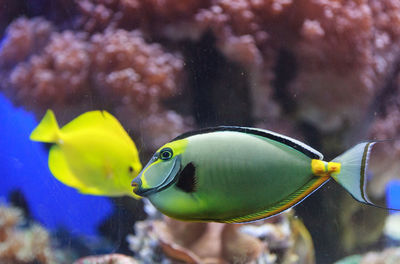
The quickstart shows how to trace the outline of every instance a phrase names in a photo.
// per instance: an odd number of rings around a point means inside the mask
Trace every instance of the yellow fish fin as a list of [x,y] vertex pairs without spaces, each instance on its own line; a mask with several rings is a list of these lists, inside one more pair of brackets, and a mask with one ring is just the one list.
[[58,124],[54,115],[53,111],[49,109],[39,124],[32,132],[30,136],[31,141],[36,141],[50,143],[56,143],[60,138],[60,130]]
[[50,150],[49,155],[49,159],[48,161],[50,170],[55,178],[61,182],[66,185],[74,188],[79,189],[85,188],[85,185],[71,172],[69,167],[65,159],[65,157],[60,147],[56,145],[53,145]]
[[104,111],[90,111],[82,114],[64,126],[62,129],[63,132],[70,132],[87,128],[96,130],[100,128],[103,129],[114,131],[119,136],[125,136],[131,141],[130,137],[117,119],[108,112],[103,110]]
[[319,188],[331,178],[329,177],[313,177],[313,178],[296,191],[283,200],[279,201],[273,205],[271,205],[267,208],[265,210],[244,216],[236,218],[221,220],[218,222],[231,223],[241,223],[250,222],[258,220],[267,218],[278,214],[296,205],[306,198],[306,197],[310,195]]

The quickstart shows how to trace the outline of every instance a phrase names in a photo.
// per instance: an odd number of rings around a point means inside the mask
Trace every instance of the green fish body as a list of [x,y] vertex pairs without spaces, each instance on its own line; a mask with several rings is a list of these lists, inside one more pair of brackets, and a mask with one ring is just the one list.
[[96,195],[116,196],[127,195],[136,197],[131,191],[129,184],[142,168],[140,163],[136,146],[129,136],[116,119],[111,115],[104,111],[95,111],[84,113],[60,129],[52,111],[48,110],[46,114],[40,123],[31,134],[31,140],[49,143],[52,143],[49,153],[49,167],[51,172],[58,180],[67,185],[76,189],[82,193]]
[[[364,192],[365,183],[360,181],[360,171],[366,167],[367,157],[372,143],[362,143],[331,162],[322,161],[322,154],[297,140],[266,130],[238,127],[218,127],[185,134],[173,140],[160,148],[139,175],[133,180],[134,192],[138,195],[147,197],[155,207],[165,214],[177,219],[191,221],[242,222],[252,221],[265,218],[279,213],[295,205],[321,186],[332,177],[347,189],[358,201],[370,203]],[[347,164],[346,159],[352,161]]]

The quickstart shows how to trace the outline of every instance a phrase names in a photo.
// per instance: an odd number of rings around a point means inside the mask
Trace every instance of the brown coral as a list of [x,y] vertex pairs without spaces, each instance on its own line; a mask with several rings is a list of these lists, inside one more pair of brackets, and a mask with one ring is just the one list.
[[[324,1],[320,0],[309,1],[261,0],[237,0],[233,1],[221,0],[199,1],[187,1],[179,4],[175,1],[87,1],[78,4],[92,8],[82,8],[84,18],[94,13],[87,10],[106,10],[101,18],[109,17],[107,24],[100,18],[99,24],[131,28],[140,28],[151,36],[163,36],[171,40],[190,38],[197,38],[206,31],[213,32],[217,42],[217,46],[229,59],[240,62],[250,68],[251,83],[257,83],[252,86],[253,114],[256,118],[275,117],[268,106],[274,103],[271,97],[273,93],[270,83],[274,77],[273,68],[279,53],[282,49],[290,52],[296,61],[298,71],[296,77],[291,83],[287,96],[297,101],[298,117],[308,121],[325,131],[339,130],[362,118],[372,99],[382,87],[386,74],[393,66],[398,49],[400,21],[399,15],[400,7],[397,0]],[[128,20],[136,22],[127,23],[125,18],[135,18]],[[274,87],[279,90],[288,87]]]
[[43,264],[50,263],[54,263],[54,261],[49,244],[49,235],[42,227],[35,225],[28,229],[21,229],[17,227],[22,222],[22,213],[19,209],[3,206],[5,205],[0,205],[0,262],[6,264],[26,264],[35,262]]
[[[25,96],[33,96],[39,102],[49,104],[49,100],[55,99],[59,103],[73,99],[82,99],[89,91],[89,86],[93,86],[101,95],[112,96],[118,103],[133,104],[138,108],[154,109],[159,100],[172,96],[177,92],[178,80],[183,64],[181,58],[176,54],[165,52],[159,44],[147,44],[139,31],[128,32],[124,30],[110,31],[93,35],[89,40],[85,33],[66,31],[61,33],[53,32],[51,24],[42,19],[20,19],[9,26],[0,54],[2,64],[24,62],[30,55],[34,54],[27,62],[18,64],[16,68],[12,70],[9,82],[16,93],[15,97],[26,100]],[[89,84],[89,80],[94,82]]]
[[123,30],[117,30],[93,35],[91,39],[92,72],[95,87],[100,91],[102,95],[107,97],[112,101],[117,101],[117,104],[133,104],[137,108],[151,109],[153,112],[157,110],[158,104],[161,99],[170,97],[176,93],[179,74],[181,72],[183,64],[179,56],[166,52],[157,44],[147,44],[139,31],[134,31],[130,32]]
[[138,263],[134,258],[120,254],[108,254],[110,255],[91,256],[82,258],[74,262],[74,264],[136,264]]
[[297,263],[314,263],[312,243],[308,232],[299,220],[292,219],[289,212],[285,214],[262,222],[241,225],[235,224],[205,223],[186,223],[166,217],[164,221],[152,220],[136,223],[135,230],[137,235],[128,237],[131,249],[139,254],[139,258],[149,260],[149,256],[154,257],[157,250],[154,246],[158,244],[165,255],[172,259],[189,263],[254,263],[251,261],[259,261],[263,263]]
[[[64,120],[71,119],[80,112],[90,110],[94,108],[108,108],[118,113],[127,129],[134,129],[136,134],[152,135],[155,137],[146,137],[149,148],[153,148],[182,132],[187,127],[183,118],[173,111],[166,111],[161,101],[178,93],[183,62],[179,54],[167,52],[158,44],[148,44],[139,31],[111,30],[90,36],[85,33],[72,31],[54,32],[50,23],[42,19],[20,19],[9,26],[0,54],[0,61],[4,61],[0,67],[2,80],[1,87],[4,92],[13,98],[15,102],[35,111],[41,116],[48,107],[56,111],[73,106],[70,116],[63,114]],[[127,117],[124,113],[129,113]]]
[[39,52],[48,41],[53,30],[51,23],[42,18],[35,18],[31,19],[23,18],[19,18],[8,27],[6,33],[6,37],[1,45],[0,54],[0,67],[9,67],[25,60],[32,54]]
[[13,93],[18,102],[35,108],[39,106],[47,108],[57,105],[65,105],[73,100],[79,101],[82,97],[81,94],[88,94],[88,75],[90,62],[88,54],[85,48],[84,34],[77,34],[67,31],[60,34],[54,32],[48,44],[40,55],[33,55],[28,62],[17,65],[11,72],[9,81],[10,87],[5,88]]
[[0,86],[5,93],[10,95],[17,103],[42,112],[47,108],[56,106],[61,107],[74,100],[79,101],[82,93],[88,93],[87,85],[89,65],[90,61],[85,46],[85,36],[82,32],[76,34],[70,31],[59,33],[54,32],[54,27],[47,21],[41,18],[36,18],[29,20],[25,18],[21,18],[12,23],[7,30],[2,49],[0,49],[0,59],[3,63],[0,65],[2,82]]
[[228,261],[228,263],[248,263],[259,258],[262,252],[265,251],[265,245],[258,239],[252,236],[243,233],[238,230],[240,226],[236,225],[225,225],[222,231],[221,235],[222,251],[221,253],[222,257]]
[[[270,60],[274,58],[268,50],[286,49],[293,53],[298,64],[298,74],[291,84],[290,93],[298,104],[298,114],[300,118],[310,121],[323,130],[333,130],[344,127],[347,122],[355,121],[364,115],[373,98],[382,87],[388,71],[394,64],[394,54],[398,53],[397,46],[400,35],[396,29],[400,23],[398,16],[400,9],[398,2],[393,0],[381,1],[245,1],[222,1],[214,1],[211,7],[200,11],[196,16],[197,23],[214,31],[221,48],[227,56],[243,63],[249,58],[252,65],[264,65],[263,73],[268,75],[272,72]],[[238,39],[246,39],[247,48],[242,44],[237,46]],[[255,106],[256,114],[263,112],[256,110],[264,105],[260,103]],[[268,103],[268,95],[262,96],[264,104]],[[256,99],[260,91],[255,91]],[[260,59],[265,63],[259,63]],[[275,87],[281,89],[285,87]]]
[[154,149],[187,129],[189,123],[181,116],[173,111],[165,109],[162,105],[163,100],[172,97],[178,93],[180,87],[183,62],[179,54],[167,53],[159,44],[147,44],[139,31],[107,30],[106,32],[93,35],[90,41],[90,52],[92,60],[91,78],[95,91],[103,98],[107,98],[107,103],[112,107],[124,126],[140,133],[148,149]]
[[[131,102],[136,111],[159,106],[158,100],[175,93],[183,61],[174,54],[166,53],[156,44],[145,44],[143,35],[137,31],[131,32],[115,29],[120,26],[129,29],[140,28],[148,38],[162,37],[172,40],[197,37],[210,30],[216,38],[216,45],[229,59],[239,62],[249,68],[253,109],[253,118],[275,118],[280,114],[272,97],[274,93],[270,83],[274,76],[274,65],[281,50],[287,50],[297,62],[297,75],[293,81],[284,85],[277,85],[276,89],[291,88],[286,92],[279,92],[294,101],[297,106],[297,117],[311,122],[324,131],[339,130],[362,118],[372,99],[380,89],[388,71],[393,65],[400,33],[396,28],[400,20],[397,14],[400,8],[395,0],[375,1],[310,1],[306,2],[290,1],[261,1],[238,0],[189,1],[182,3],[177,1],[88,0],[76,2],[82,19],[83,28],[88,31],[109,29],[93,36],[90,41],[92,54],[98,52],[100,56],[93,56],[94,72],[90,79],[99,87],[101,94],[126,104]],[[102,44],[109,48],[101,50]],[[139,54],[129,55],[134,50]],[[118,46],[120,50],[112,49]]]
[[86,0],[82,1],[75,1],[81,14],[79,23],[85,30],[90,32],[103,30],[108,27],[137,28],[152,30],[157,30],[159,26],[186,19],[191,18],[195,12],[199,8],[207,5],[209,1],[200,1],[192,0],[188,1],[170,0],[163,1],[149,0],[140,1],[136,0]]
[[299,61],[299,73],[292,86],[292,92],[298,96],[300,115],[312,122],[324,130],[336,129],[346,127],[346,123],[355,122],[364,117],[366,111],[370,105],[372,100],[383,87],[385,79],[395,63],[395,56],[400,35],[388,30],[387,24],[382,23],[382,19],[393,25],[399,25],[398,19],[384,11],[390,6],[399,13],[400,7],[393,1],[351,1],[347,2],[325,1],[310,1],[304,3],[301,12],[304,17],[301,23],[299,40],[294,43],[298,45],[294,49]]

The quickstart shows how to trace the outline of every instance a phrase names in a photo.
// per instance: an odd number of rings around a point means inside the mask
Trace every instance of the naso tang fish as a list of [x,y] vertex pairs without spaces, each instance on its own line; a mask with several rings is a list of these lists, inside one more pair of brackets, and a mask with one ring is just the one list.
[[115,196],[129,195],[136,197],[132,192],[130,183],[135,176],[139,173],[142,168],[138,155],[138,152],[134,143],[118,121],[112,115],[105,111],[93,111],[82,114],[60,129],[58,125],[53,112],[49,109],[42,120],[30,135],[31,140],[53,144],[49,152],[49,158],[48,162],[51,172],[58,180],[67,185],[76,189],[80,192],[85,194]]
[[138,195],[146,197],[163,213],[177,219],[191,221],[242,222],[254,221],[275,215],[297,204],[332,178],[342,186],[357,200],[363,203],[371,204],[365,192],[367,166],[370,150],[374,142],[360,143],[330,162],[323,161],[323,155],[300,141],[266,130],[241,127],[217,127],[183,134],[158,149],[141,173],[132,181],[133,191]]

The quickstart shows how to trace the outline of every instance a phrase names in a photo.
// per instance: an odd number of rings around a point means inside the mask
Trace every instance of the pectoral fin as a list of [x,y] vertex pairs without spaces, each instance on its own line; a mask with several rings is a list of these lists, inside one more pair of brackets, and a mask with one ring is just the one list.
[[64,184],[71,187],[75,188],[79,190],[86,187],[71,171],[68,165],[64,154],[61,149],[58,145],[53,145],[50,150],[49,156],[49,160],[48,162],[50,170],[55,178]]

